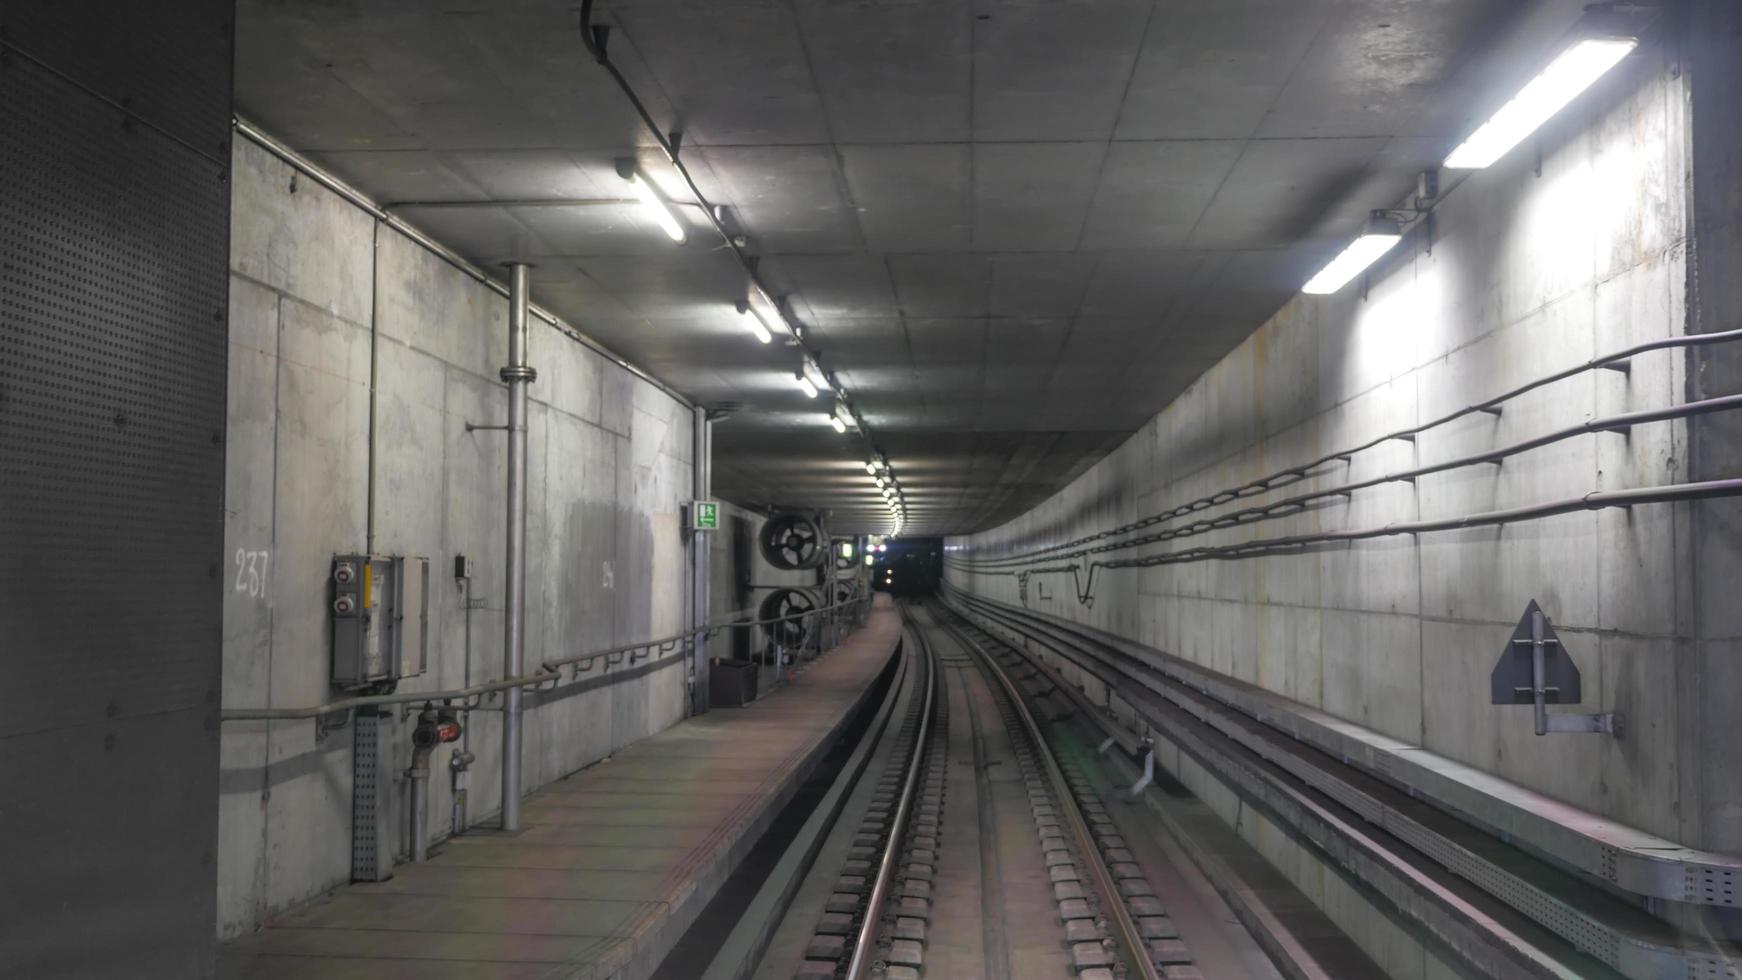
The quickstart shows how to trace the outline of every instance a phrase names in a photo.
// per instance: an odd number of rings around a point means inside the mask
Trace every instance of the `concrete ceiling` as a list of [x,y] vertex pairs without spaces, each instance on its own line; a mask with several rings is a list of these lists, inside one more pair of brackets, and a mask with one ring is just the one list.
[[[971,532],[1018,515],[1113,448],[1280,307],[1374,208],[1395,204],[1541,52],[1524,43],[1510,62],[1495,52],[1553,0],[619,0],[602,3],[594,19],[613,26],[610,51],[658,119],[683,132],[684,157],[710,200],[724,206],[890,458],[908,496],[909,533]],[[675,198],[680,185],[605,72],[585,56],[574,6],[555,0],[308,3],[240,0],[236,84],[240,112],[385,203],[405,218],[485,267],[512,258],[534,261],[534,298],[698,402],[733,409],[716,428],[716,495],[749,506],[784,503],[833,508],[837,530],[880,530],[884,510],[863,469],[863,443],[836,434],[794,384],[795,350],[757,345],[735,320],[745,277],[696,212],[689,245],[676,248],[631,205],[549,203],[627,197],[612,161],[634,155]]]

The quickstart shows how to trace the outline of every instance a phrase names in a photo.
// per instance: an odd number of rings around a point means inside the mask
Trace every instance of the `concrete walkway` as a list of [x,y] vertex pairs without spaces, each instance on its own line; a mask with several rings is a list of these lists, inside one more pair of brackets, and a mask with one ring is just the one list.
[[220,950],[219,976],[228,980],[396,980],[577,980],[606,977],[637,980],[651,973],[812,769],[897,645],[901,622],[884,595],[865,626],[789,685],[744,709],[724,709],[689,719],[530,796],[523,807],[524,831],[517,835],[471,834],[453,840],[427,864],[399,866],[389,882],[347,886]]

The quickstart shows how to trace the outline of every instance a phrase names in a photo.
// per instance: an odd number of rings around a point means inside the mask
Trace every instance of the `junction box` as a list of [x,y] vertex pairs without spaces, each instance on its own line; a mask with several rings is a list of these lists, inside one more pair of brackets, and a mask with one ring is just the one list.
[[329,578],[333,686],[346,690],[382,693],[393,690],[399,679],[423,674],[427,668],[428,642],[427,638],[429,559],[417,557],[348,554],[335,556]]

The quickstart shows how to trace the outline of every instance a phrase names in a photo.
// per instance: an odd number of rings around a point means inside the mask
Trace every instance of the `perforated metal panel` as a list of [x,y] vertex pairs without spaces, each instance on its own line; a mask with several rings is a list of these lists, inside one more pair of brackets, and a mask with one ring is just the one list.
[[357,881],[385,881],[392,877],[393,849],[390,831],[391,799],[391,781],[383,768],[382,742],[387,724],[381,717],[367,712],[358,712],[352,722],[354,729],[353,768],[352,880]]
[[228,13],[224,4],[165,3],[116,17],[123,7],[0,1],[0,471],[0,777],[7,789],[0,801],[0,944],[8,970],[30,977],[206,977],[213,972],[228,232]]

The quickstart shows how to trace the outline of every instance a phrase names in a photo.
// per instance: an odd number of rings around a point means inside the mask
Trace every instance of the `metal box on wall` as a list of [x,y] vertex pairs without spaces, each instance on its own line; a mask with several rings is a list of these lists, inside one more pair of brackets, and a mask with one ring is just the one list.
[[428,558],[350,554],[335,556],[329,581],[331,590],[332,683],[347,690],[391,690],[401,678],[422,674],[427,666]]

